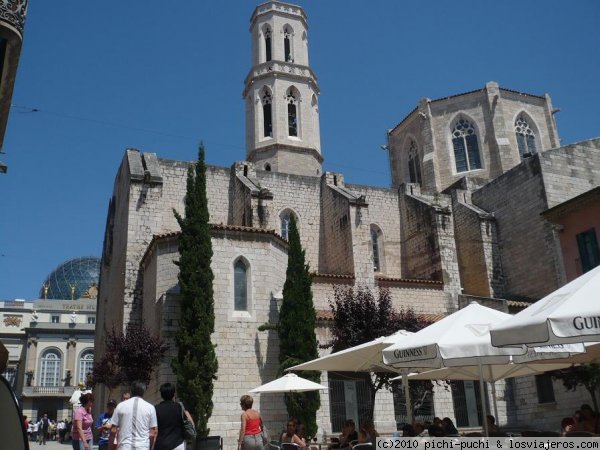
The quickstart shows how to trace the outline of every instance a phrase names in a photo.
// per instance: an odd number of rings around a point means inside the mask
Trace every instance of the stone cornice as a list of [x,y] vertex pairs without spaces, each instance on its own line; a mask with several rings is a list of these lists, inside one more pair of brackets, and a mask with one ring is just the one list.
[[258,5],[255,9],[250,19],[250,31],[252,30],[259,16],[276,13],[282,15],[295,18],[301,20],[305,28],[308,29],[307,16],[303,9],[300,6],[278,1],[271,1]]
[[[273,240],[277,243],[287,248],[288,244],[275,230],[252,227],[234,225],[216,224],[210,224],[211,237],[220,237],[228,233],[248,234],[261,235]],[[140,261],[140,266],[144,265],[146,259],[152,254],[155,247],[159,242],[176,239],[181,235],[181,231],[174,231],[160,234],[154,235]]]
[[254,162],[254,158],[255,158],[261,153],[268,152],[272,150],[282,151],[288,151],[294,153],[305,154],[309,154],[313,156],[321,165],[324,160],[322,156],[318,151],[313,148],[303,147],[297,147],[292,145],[277,143],[266,146],[257,148],[253,150],[247,155],[248,161]]
[[317,81],[317,77],[310,67],[293,63],[273,60],[254,66],[245,78],[244,84],[243,99],[247,96],[249,90],[253,83],[257,80],[274,77],[289,78],[305,82],[308,81],[313,87],[318,95],[320,92]]

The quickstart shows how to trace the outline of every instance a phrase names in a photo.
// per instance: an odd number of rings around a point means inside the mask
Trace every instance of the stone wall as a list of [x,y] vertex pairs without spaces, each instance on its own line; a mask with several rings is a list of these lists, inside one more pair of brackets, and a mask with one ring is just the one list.
[[[273,295],[282,289],[287,265],[287,253],[284,242],[273,236],[240,231],[213,230],[213,245],[214,253],[211,265],[214,275],[215,331],[213,337],[219,362],[218,378],[215,383],[213,399],[214,409],[209,425],[225,438],[225,444],[230,448],[234,447],[239,425],[239,398],[251,389],[276,378],[278,367],[278,347],[276,331],[259,332],[257,327],[267,322],[277,323],[278,317],[278,306]],[[161,365],[149,387],[147,399],[152,402],[159,402],[158,386],[163,382],[175,380],[169,362],[176,355],[173,339],[178,326],[179,310],[177,303],[177,267],[171,262],[179,258],[175,238],[167,238],[154,245],[154,251],[147,255],[144,264],[144,291],[149,293],[156,292],[157,298],[144,298],[144,317],[146,324],[170,343],[169,355]],[[249,311],[235,311],[233,303],[233,265],[240,256],[248,264],[249,284]],[[267,395],[257,396],[256,405],[261,411],[268,428],[277,430],[287,417],[282,395]],[[145,287],[154,283],[155,287]]]
[[269,215],[266,228],[275,230],[279,234],[281,230],[281,215],[286,211],[292,212],[296,216],[302,245],[305,250],[307,261],[313,271],[318,271],[321,263],[320,258],[321,209],[320,205],[321,199],[321,178],[257,170],[256,179],[260,187],[267,189],[274,195],[269,204]]
[[[368,226],[374,226],[381,231],[381,237],[379,242],[380,264],[379,274],[391,277],[401,277],[401,251],[400,253],[401,245],[399,211],[399,200],[397,190],[393,189],[377,188],[369,186],[350,184],[346,184],[346,187],[358,195],[364,195],[368,206],[367,208],[360,208],[361,221]],[[372,248],[367,248],[370,243],[371,238],[369,234],[367,244],[364,249],[368,257],[372,259]]]
[[553,431],[560,431],[561,420],[566,417],[572,417],[582,404],[586,403],[592,405],[592,400],[590,395],[582,386],[575,391],[567,391],[560,381],[553,381],[553,386],[555,401],[547,403],[539,403],[536,385],[535,376],[513,378],[512,385],[514,393],[510,399],[509,405],[511,413],[508,417],[508,425],[515,429],[537,429]]
[[540,163],[547,201],[548,209],[558,204],[570,199],[600,185],[600,137],[562,147],[545,152],[540,155]]
[[461,282],[464,294],[477,295],[487,297],[503,297],[503,283],[501,262],[498,248],[496,226],[494,216],[472,205],[470,198],[470,192],[466,190],[453,190],[452,195],[454,229]]
[[538,156],[525,161],[472,194],[473,204],[494,214],[498,227],[498,238],[504,276],[506,281],[505,296],[510,299],[529,298],[535,299],[540,298],[558,287],[556,256],[554,250],[554,240],[551,227],[540,215],[547,207],[546,198]]
[[515,131],[515,121],[520,114],[524,114],[535,134],[538,151],[547,150],[559,145],[558,135],[553,117],[552,104],[549,96],[532,95],[501,88],[494,82],[490,82],[482,89],[435,100],[425,99],[396,127],[389,133],[390,163],[393,185],[397,186],[410,182],[407,163],[409,138],[415,139],[418,145],[422,172],[422,185],[426,191],[442,191],[468,172],[457,173],[455,165],[451,133],[457,119],[463,117],[470,121],[476,128],[482,165],[480,169],[469,171],[469,176],[488,181],[496,178],[520,163],[520,159]]
[[[321,236],[324,252],[323,264],[318,267],[325,273],[348,275],[354,275],[353,248],[349,198],[336,188],[338,183],[343,183],[338,174],[328,174],[322,178],[322,198],[321,202],[322,218],[322,232]],[[335,177],[336,181],[332,182],[327,179]]]
[[420,192],[417,185],[406,185],[402,190],[400,196],[400,223],[402,223],[401,234],[402,278],[442,280],[442,271],[440,255],[434,233],[435,227],[435,212],[428,200],[419,196]]

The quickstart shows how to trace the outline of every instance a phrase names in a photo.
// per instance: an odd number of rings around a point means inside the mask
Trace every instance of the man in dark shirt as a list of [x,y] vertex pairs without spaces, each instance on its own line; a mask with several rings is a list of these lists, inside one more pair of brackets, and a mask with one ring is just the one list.
[[161,396],[163,401],[155,406],[159,433],[156,441],[154,450],[184,450],[185,444],[183,421],[182,415],[185,413],[190,421],[194,422],[188,412],[183,410],[182,404],[173,401],[175,394],[175,386],[170,383],[164,383],[160,388]]

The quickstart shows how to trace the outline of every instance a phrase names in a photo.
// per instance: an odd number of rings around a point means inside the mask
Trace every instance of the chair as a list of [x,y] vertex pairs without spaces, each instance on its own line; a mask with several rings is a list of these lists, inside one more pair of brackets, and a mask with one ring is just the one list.
[[270,443],[269,441],[268,448],[270,450],[281,450],[281,446],[280,446],[278,441],[271,441]]
[[353,440],[349,442],[349,446],[352,447],[353,447],[358,444],[358,440]]
[[480,432],[470,432],[463,435],[466,437],[483,437],[483,434]]
[[281,446],[281,450],[300,450],[301,448],[300,446],[294,443],[282,443]]
[[209,436],[207,437],[197,437],[196,442],[196,450],[222,450],[223,446],[223,442],[222,437],[218,436]]
[[542,431],[538,434],[542,437],[559,437],[562,435],[558,432],[554,431]]
[[592,437],[597,436],[593,433],[584,431],[572,431],[574,432],[569,432],[564,436],[569,437]]
[[525,430],[521,432],[521,436],[524,437],[540,437],[540,433],[539,431],[531,430]]
[[358,443],[352,446],[352,449],[355,450],[372,450],[373,448],[373,447],[372,443],[368,442],[369,443]]
[[496,432],[490,432],[489,435],[491,437],[508,437],[508,434],[504,432],[498,431],[494,431]]

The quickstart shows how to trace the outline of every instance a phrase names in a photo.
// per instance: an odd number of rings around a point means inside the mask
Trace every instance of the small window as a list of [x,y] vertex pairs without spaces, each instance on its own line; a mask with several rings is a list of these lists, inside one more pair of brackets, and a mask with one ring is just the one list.
[[380,229],[377,226],[373,225],[371,227],[371,240],[373,255],[373,268],[375,272],[381,272],[382,248],[382,234]]
[[297,98],[295,94],[292,90],[289,90],[287,95],[288,121],[288,136],[298,137],[297,109]]
[[538,400],[538,403],[550,403],[555,402],[555,399],[551,375],[547,374],[543,374],[535,376]]
[[266,163],[264,167],[265,171],[269,171],[269,173],[272,169],[270,164],[268,163]]
[[52,315],[51,318],[51,323],[60,323],[60,315]]
[[421,183],[421,171],[419,154],[417,145],[415,141],[411,139],[409,144],[408,155],[409,178],[411,183]]
[[537,152],[535,135],[533,130],[523,115],[520,115],[515,122],[515,130],[518,146],[518,148],[521,159],[531,156]]
[[600,264],[600,251],[595,228],[592,228],[584,232],[580,233],[576,236],[578,247],[581,264],[582,273],[585,273],[589,271]]
[[248,311],[248,298],[247,269],[246,265],[242,260],[238,260],[234,266],[234,307],[235,311]]
[[272,96],[270,91],[266,87],[263,93],[262,97],[263,113],[263,137],[273,137],[272,128]]
[[292,38],[291,30],[287,27],[285,27],[284,32],[284,51],[285,61],[288,62],[294,62],[293,60],[291,48],[291,36]]
[[267,28],[264,33],[265,39],[265,49],[266,61],[271,61],[272,57],[271,48],[271,30]]
[[90,324],[95,324],[96,322],[96,317],[94,316],[87,316],[87,323]]
[[290,217],[291,217],[289,212],[285,212],[281,215],[280,220],[280,228],[281,232],[280,233],[281,237],[285,240],[288,240],[289,235]]
[[461,118],[456,123],[452,132],[452,138],[455,160],[455,166],[458,173],[479,169],[482,167],[478,145],[478,139],[473,125],[468,120]]

